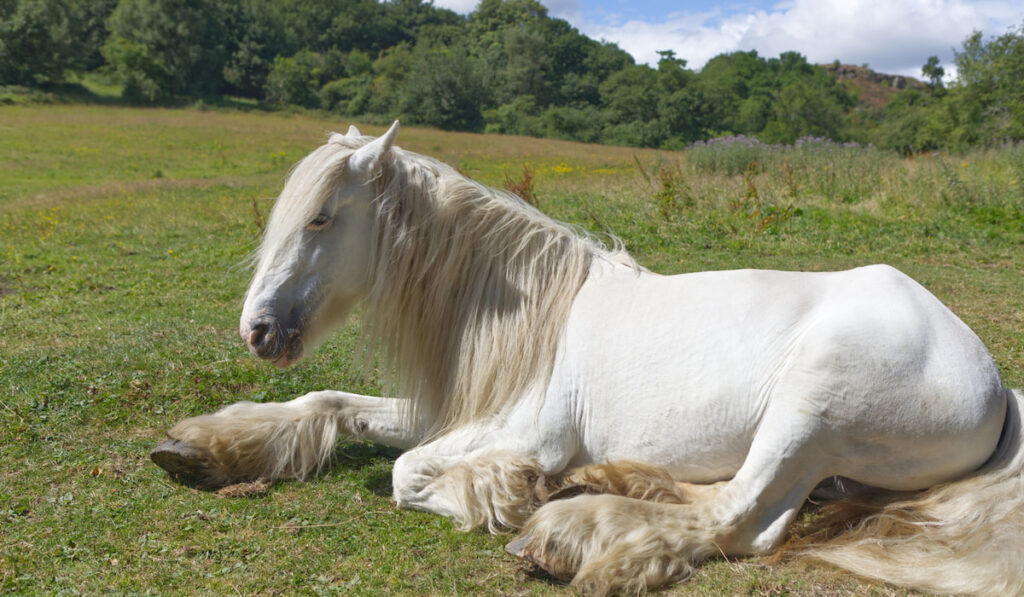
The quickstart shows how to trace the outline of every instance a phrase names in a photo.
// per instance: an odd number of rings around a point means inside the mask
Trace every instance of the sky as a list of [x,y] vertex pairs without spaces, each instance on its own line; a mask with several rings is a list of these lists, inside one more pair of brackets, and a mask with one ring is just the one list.
[[[954,73],[953,52],[976,29],[987,38],[1005,33],[1011,28],[1024,27],[1024,2],[1017,0],[787,0],[773,2],[758,0],[719,3],[701,0],[540,0],[548,9],[550,16],[564,19],[591,38],[614,42],[634,56],[638,63],[657,64],[657,51],[671,49],[693,69],[699,69],[711,58],[725,52],[756,50],[761,56],[772,57],[793,49],[814,63],[830,63],[837,59],[846,64],[865,65],[879,72],[923,78],[919,70],[929,56],[937,55],[950,76]],[[476,7],[479,0],[434,0],[434,4],[466,15]]]

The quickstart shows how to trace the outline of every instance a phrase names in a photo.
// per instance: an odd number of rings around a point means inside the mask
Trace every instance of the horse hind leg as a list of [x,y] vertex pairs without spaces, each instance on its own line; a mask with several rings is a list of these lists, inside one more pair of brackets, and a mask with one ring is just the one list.
[[703,495],[711,486],[695,486],[675,482],[666,470],[640,463],[625,461],[584,466],[561,474],[545,474],[538,460],[509,452],[489,451],[469,457],[437,455],[433,446],[428,445],[404,454],[396,461],[393,473],[394,495],[399,506],[427,511],[449,517],[463,530],[486,526],[492,533],[521,528],[535,511],[548,502],[566,500],[581,494],[608,494],[648,501],[672,504],[687,504],[694,495]]
[[706,491],[709,486],[676,482],[667,470],[639,462],[623,460],[582,466],[558,475],[542,478],[536,492],[543,502],[565,499],[582,494],[609,494],[655,502],[680,504],[689,503],[695,495]]
[[785,422],[767,420],[754,442],[743,465],[732,480],[708,486],[676,486],[686,502],[652,501],[610,494],[586,495],[548,502],[536,511],[517,538],[507,546],[509,552],[533,562],[557,578],[569,580],[585,594],[601,596],[611,593],[633,593],[687,577],[695,564],[713,555],[748,555],[766,553],[777,547],[810,491],[825,477],[819,451],[813,448],[814,420],[794,421],[778,412]]

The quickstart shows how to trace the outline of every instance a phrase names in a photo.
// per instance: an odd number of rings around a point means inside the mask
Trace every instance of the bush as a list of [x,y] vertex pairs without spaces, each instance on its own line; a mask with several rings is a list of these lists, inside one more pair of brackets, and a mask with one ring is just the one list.
[[563,106],[554,106],[548,108],[542,115],[545,133],[547,137],[588,142],[596,142],[600,141],[605,120],[605,114],[597,108],[590,106],[582,108],[578,108]]
[[369,77],[364,76],[360,77],[351,77],[333,80],[324,85],[319,92],[321,108],[346,115],[358,115],[366,109],[361,107],[362,102],[360,101],[365,94],[366,89],[369,84]]
[[530,95],[525,95],[516,98],[511,102],[484,112],[486,123],[485,132],[490,133],[511,134],[541,137],[544,133],[544,124],[540,116],[534,97]]
[[321,106],[321,79],[324,68],[324,61],[320,55],[308,50],[303,50],[291,57],[285,58],[279,57],[275,58],[265,86],[265,98],[272,103],[297,105],[309,108],[315,108]]
[[660,119],[650,121],[636,121],[609,125],[602,131],[602,143],[640,147],[660,147],[666,139],[666,130]]

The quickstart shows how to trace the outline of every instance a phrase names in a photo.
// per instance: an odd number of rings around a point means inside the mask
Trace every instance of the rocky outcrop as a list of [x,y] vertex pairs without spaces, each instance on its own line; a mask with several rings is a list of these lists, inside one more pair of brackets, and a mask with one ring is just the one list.
[[900,90],[910,87],[924,87],[924,83],[912,78],[899,75],[893,75],[876,72],[868,68],[857,66],[841,64],[828,64],[822,66],[827,71],[831,73],[839,79],[862,79],[877,84]]
[[878,106],[885,105],[894,93],[909,88],[924,88],[925,84],[915,78],[881,73],[862,66],[833,63],[818,65],[841,81],[849,81],[852,86],[858,90],[861,101],[867,104]]

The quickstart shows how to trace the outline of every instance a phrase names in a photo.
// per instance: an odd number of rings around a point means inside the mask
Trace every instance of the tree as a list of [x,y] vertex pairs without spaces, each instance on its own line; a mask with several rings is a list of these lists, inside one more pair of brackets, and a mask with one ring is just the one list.
[[503,30],[511,26],[539,21],[547,18],[547,9],[541,4],[535,0],[481,0],[475,11],[469,15],[468,26],[471,33],[476,35]]
[[657,72],[646,66],[632,65],[613,74],[601,84],[600,91],[603,104],[609,111],[614,123],[645,122],[658,118],[659,81]]
[[220,92],[225,84],[223,72],[232,40],[226,27],[227,6],[213,0],[122,0],[109,18],[110,36],[102,49],[103,55],[125,85],[125,96],[133,100],[151,102],[166,99],[176,94],[201,95]]
[[63,80],[65,71],[77,65],[76,57],[71,37],[70,8],[65,0],[22,0],[0,4],[0,84],[35,86],[43,83]]
[[1000,36],[985,41],[980,32],[974,32],[963,44],[962,50],[955,52],[957,77],[950,89],[949,98],[958,125],[953,132],[953,143],[962,146],[979,143],[992,145],[1007,139],[1024,139],[1024,23]]
[[933,55],[928,58],[926,64],[922,66],[921,72],[929,81],[930,87],[934,90],[943,88],[943,78],[945,74],[945,70],[940,64],[938,57]]
[[397,113],[405,90],[406,80],[414,66],[416,59],[412,45],[407,42],[401,42],[381,53],[372,65],[373,76],[365,96],[358,101],[359,114],[365,113],[391,116]]
[[548,104],[550,79],[550,63],[547,42],[541,33],[526,26],[515,26],[504,30],[504,45],[508,56],[504,74],[506,96],[511,99],[527,95],[534,97],[543,105]]
[[471,57],[462,48],[436,47],[421,47],[417,46],[414,65],[405,81],[400,109],[413,122],[451,130],[483,131],[484,125],[483,109],[487,106],[488,90],[485,86],[481,62]]
[[69,32],[74,58],[73,70],[84,71],[92,71],[101,67],[105,61],[100,50],[109,35],[107,21],[117,6],[117,0],[71,0],[69,18]]
[[254,98],[263,98],[268,76],[274,64],[274,59],[279,56],[291,56],[295,51],[288,46],[282,21],[272,0],[250,0],[233,5],[235,10],[228,12],[229,30],[236,32],[234,41],[229,46],[229,56],[223,70],[224,79],[231,93]]

